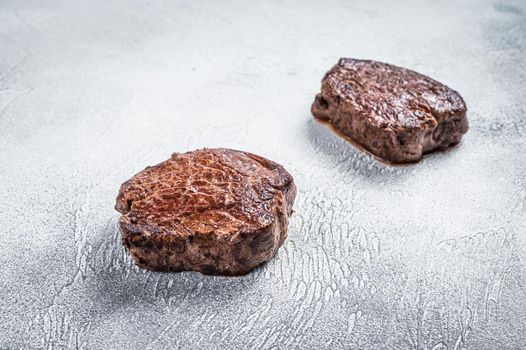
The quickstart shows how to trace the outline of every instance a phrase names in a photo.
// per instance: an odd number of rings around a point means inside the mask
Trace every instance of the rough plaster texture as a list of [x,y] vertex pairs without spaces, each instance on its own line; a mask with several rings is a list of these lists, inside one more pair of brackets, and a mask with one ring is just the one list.
[[[335,349],[526,349],[526,88],[526,2],[517,0],[403,1],[149,1],[50,1],[2,0],[0,7],[0,349],[160,349],[173,348],[218,349],[226,348]],[[245,149],[282,163],[294,175],[299,191],[287,241],[274,260],[242,278],[206,277],[196,273],[155,273],[136,268],[120,244],[114,203],[120,183],[147,165],[166,159],[171,153],[208,146]],[[308,110],[325,72],[342,56],[378,59],[422,72],[460,91],[468,104],[471,128],[458,149],[429,156],[416,166],[389,168],[366,156],[313,120]]]

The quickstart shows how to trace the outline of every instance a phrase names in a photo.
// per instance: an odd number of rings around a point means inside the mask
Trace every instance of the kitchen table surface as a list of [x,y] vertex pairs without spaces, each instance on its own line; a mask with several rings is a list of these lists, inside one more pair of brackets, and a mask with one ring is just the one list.
[[[0,349],[420,349],[526,349],[526,2],[509,0],[411,1],[257,1],[49,1],[3,0],[0,5]],[[284,165],[297,182],[298,194],[287,239],[274,259],[245,276],[234,278],[204,276],[198,273],[158,273],[137,268],[121,244],[115,202],[120,184],[147,166],[168,158],[170,154],[205,147],[226,147],[254,152]],[[427,156],[420,164],[392,168],[364,154],[312,119],[310,107],[324,74],[341,57],[368,58],[403,66],[430,76],[459,91],[467,102],[470,128],[459,147]]]

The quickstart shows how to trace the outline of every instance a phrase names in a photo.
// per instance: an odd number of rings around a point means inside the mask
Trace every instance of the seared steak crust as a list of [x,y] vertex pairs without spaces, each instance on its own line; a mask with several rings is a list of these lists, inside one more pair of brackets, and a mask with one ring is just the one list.
[[419,161],[424,154],[436,150],[444,150],[459,142],[468,129],[468,122],[466,116],[467,107],[459,93],[440,83],[426,76],[410,70],[375,61],[343,58],[325,75],[322,81],[321,93],[317,95],[311,109],[315,117],[329,122],[342,133],[375,155],[391,163],[405,163]]
[[258,265],[272,258],[287,236],[288,218],[291,214],[296,192],[292,176],[279,164],[250,153],[227,149],[203,149],[181,154],[175,152],[170,159],[152,167],[148,167],[121,185],[115,208],[123,214],[119,221],[123,242],[138,265],[152,270],[167,271],[194,270],[204,274],[243,275]]

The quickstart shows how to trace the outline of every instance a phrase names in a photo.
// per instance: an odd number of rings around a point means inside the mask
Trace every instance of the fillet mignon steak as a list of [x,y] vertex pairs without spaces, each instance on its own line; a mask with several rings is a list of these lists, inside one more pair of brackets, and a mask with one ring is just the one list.
[[187,270],[198,271],[204,274],[235,275],[245,274],[258,265],[272,258],[287,236],[288,218],[291,214],[296,192],[293,178],[281,165],[251,153],[227,149],[203,149],[181,154],[175,153],[167,160],[157,165],[144,169],[122,185],[114,208],[123,214],[119,222],[123,242],[139,266],[158,271],[180,271]]
[[444,150],[459,142],[468,129],[468,121],[466,117],[466,104],[458,92],[426,76],[410,70],[375,61],[343,58],[322,78],[321,93],[317,95],[311,109],[316,118],[330,122],[336,129],[375,155],[391,163],[406,163],[419,161],[423,155],[435,150]]

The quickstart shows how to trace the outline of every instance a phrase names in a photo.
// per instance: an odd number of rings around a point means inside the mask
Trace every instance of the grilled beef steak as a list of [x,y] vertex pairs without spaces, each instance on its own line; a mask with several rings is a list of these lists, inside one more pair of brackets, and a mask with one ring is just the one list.
[[282,166],[266,159],[249,153],[227,149],[205,149],[181,154],[175,152],[169,160],[143,170],[122,185],[117,200],[115,208],[123,214],[119,220],[123,242],[138,265],[152,270],[167,271],[193,270],[205,274],[238,275],[245,274],[256,266],[272,258],[287,236],[288,218],[291,214],[296,191],[292,177]]
[[459,93],[428,77],[410,70],[379,62],[346,58],[342,58],[325,76],[322,81],[321,93],[317,95],[311,109],[316,118],[330,122],[336,129],[375,155],[391,163],[406,163],[419,161],[423,155],[435,150],[444,150],[459,142],[468,129],[466,114],[467,109],[465,103]]

